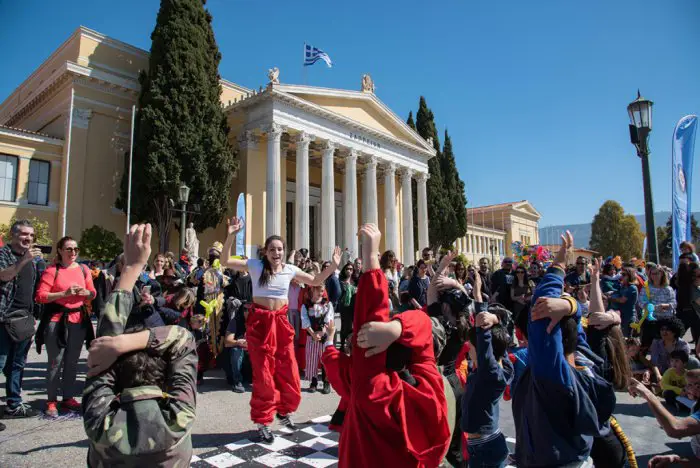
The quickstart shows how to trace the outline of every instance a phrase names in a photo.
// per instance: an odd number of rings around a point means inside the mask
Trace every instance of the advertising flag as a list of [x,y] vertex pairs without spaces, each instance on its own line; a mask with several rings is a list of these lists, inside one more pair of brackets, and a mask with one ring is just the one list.
[[672,145],[672,227],[673,270],[677,270],[680,251],[680,243],[691,240],[691,201],[695,136],[697,128],[697,115],[688,115],[679,120],[674,131]]

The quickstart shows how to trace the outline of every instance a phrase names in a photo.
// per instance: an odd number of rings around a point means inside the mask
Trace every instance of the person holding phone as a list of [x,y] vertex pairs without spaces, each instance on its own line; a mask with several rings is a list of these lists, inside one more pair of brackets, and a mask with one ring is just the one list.
[[45,414],[50,417],[58,417],[57,401],[59,386],[62,390],[63,400],[61,406],[62,410],[78,412],[82,406],[74,397],[76,390],[75,385],[78,361],[83,343],[88,347],[95,334],[85,304],[96,297],[96,293],[91,273],[86,266],[76,262],[80,250],[75,240],[67,236],[58,240],[56,262],[47,268],[42,275],[36,294],[36,302],[45,305],[37,335],[37,349],[40,353],[42,344],[46,344],[48,356],[47,383],[48,400]]
[[[34,305],[33,297],[38,275],[37,267],[43,264],[43,259],[39,262],[33,260],[41,258],[41,252],[33,246],[34,238],[34,228],[29,220],[16,220],[10,230],[10,238],[0,250],[0,369],[5,369],[6,379],[5,383],[7,399],[3,419],[10,419],[35,417],[38,413],[22,401],[21,392],[21,376],[26,360],[27,352],[31,342],[31,336],[12,338],[8,330],[10,326],[7,321],[11,317],[23,318],[31,317]],[[0,424],[0,430],[5,429],[4,425]]]

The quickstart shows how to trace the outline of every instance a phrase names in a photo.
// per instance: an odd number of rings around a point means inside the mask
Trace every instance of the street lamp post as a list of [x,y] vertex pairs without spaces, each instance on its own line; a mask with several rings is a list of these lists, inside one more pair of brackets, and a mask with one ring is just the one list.
[[644,196],[647,246],[649,261],[658,264],[659,260],[654,213],[650,171],[649,162],[649,154],[648,137],[652,128],[652,110],[653,102],[643,98],[638,91],[637,99],[630,103],[627,108],[630,120],[629,130],[631,142],[635,147],[642,163],[642,169]]
[[495,257],[494,256],[496,248],[495,244],[493,239],[489,239],[489,246],[491,254],[491,262],[492,268],[494,268],[493,266],[495,261]]
[[187,205],[189,198],[190,188],[183,183],[179,188],[178,193],[178,200],[181,205],[181,214],[180,237],[180,253],[185,249],[186,241],[186,221]]

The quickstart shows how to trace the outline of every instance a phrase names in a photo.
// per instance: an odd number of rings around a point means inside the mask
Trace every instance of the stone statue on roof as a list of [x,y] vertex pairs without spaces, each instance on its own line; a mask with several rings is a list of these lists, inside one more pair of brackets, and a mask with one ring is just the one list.
[[362,77],[362,86],[361,90],[364,92],[374,93],[375,89],[375,87],[372,79],[370,75],[365,73]]
[[273,68],[268,70],[268,74],[269,84],[278,84],[280,83],[279,78],[280,69],[276,67]]

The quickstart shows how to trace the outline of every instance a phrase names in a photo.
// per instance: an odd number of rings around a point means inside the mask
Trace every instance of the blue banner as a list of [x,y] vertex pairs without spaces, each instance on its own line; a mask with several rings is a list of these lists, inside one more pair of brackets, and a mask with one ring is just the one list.
[[691,203],[694,145],[697,123],[697,116],[689,115],[680,119],[674,130],[672,146],[672,227],[673,269],[677,271],[680,252],[680,243],[691,240]]
[[245,194],[241,193],[237,199],[236,212],[236,216],[243,221],[243,228],[236,234],[235,251],[235,256],[241,256],[246,255],[245,248],[246,215],[245,210]]

